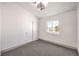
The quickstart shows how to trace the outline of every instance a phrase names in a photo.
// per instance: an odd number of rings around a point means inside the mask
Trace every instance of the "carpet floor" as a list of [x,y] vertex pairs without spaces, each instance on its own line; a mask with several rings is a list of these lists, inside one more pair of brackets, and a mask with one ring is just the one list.
[[77,54],[75,50],[70,49],[62,47],[52,44],[45,42],[41,40],[37,40],[37,41],[32,42],[18,48],[12,50],[5,53],[2,53],[2,56],[77,56]]

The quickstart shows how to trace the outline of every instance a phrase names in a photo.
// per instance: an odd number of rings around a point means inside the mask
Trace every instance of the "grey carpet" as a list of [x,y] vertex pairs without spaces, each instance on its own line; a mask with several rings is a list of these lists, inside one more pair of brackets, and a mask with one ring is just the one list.
[[41,40],[37,40],[37,41],[32,42],[18,48],[7,52],[2,54],[2,56],[77,56],[77,54],[75,50],[70,49],[62,47],[48,43]]

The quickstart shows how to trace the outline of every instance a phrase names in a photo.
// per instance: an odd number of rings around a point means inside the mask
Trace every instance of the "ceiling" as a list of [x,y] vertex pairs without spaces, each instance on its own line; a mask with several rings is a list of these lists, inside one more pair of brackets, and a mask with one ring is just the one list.
[[48,2],[48,4],[45,10],[41,11],[36,8],[32,2],[18,2],[20,3],[16,3],[19,5],[33,14],[39,18],[45,17],[57,14],[58,13],[59,13],[69,10],[78,8],[77,7],[77,2]]

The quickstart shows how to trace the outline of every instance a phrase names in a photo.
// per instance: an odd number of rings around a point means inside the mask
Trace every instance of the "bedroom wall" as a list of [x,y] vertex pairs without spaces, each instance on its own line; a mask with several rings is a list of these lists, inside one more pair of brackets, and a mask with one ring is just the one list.
[[77,37],[78,39],[77,44],[78,54],[79,52],[79,4],[78,2],[78,5],[77,14],[78,12],[77,17],[78,19],[77,20],[78,26],[78,30]]
[[[77,9],[75,9],[67,11],[54,15],[43,18],[40,19],[39,22],[40,20],[39,27],[39,38],[43,40],[44,40],[54,43],[65,46],[67,46],[67,47],[75,49],[77,44]],[[47,28],[46,30],[47,26],[46,24],[49,20],[50,22],[52,20],[59,20],[59,25],[60,31],[59,29],[59,34],[50,34],[46,32]]]
[[[5,3],[2,3],[2,35],[1,46],[1,50],[4,50],[19,46],[32,41],[37,40],[37,22],[38,22],[36,17],[32,14],[26,10],[24,9],[20,6],[15,3],[10,3],[12,2],[8,3],[9,2]],[[32,23],[36,23],[34,24],[33,25],[34,32],[33,30],[32,32]],[[32,35],[36,35],[34,36],[32,38]]]
[[2,21],[1,16],[1,2],[0,5],[0,56],[1,54],[1,19]]

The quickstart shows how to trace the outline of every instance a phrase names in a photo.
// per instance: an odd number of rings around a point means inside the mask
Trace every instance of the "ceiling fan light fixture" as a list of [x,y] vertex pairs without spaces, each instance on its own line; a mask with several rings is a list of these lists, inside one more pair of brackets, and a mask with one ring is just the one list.
[[34,2],[34,3],[36,7],[37,8],[41,10],[44,10],[47,6],[48,2]]

